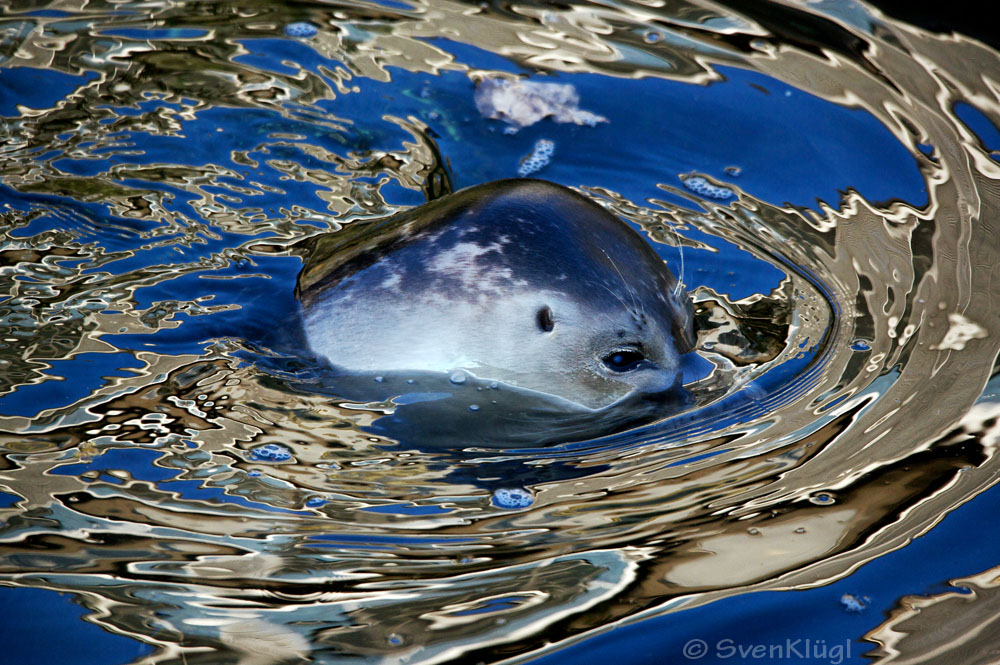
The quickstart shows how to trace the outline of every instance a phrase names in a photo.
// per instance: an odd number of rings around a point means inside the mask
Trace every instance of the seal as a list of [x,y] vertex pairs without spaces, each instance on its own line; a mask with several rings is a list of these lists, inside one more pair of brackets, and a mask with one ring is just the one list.
[[[313,241],[296,284],[306,340],[313,353],[345,375],[365,376],[445,374],[455,386],[469,378],[498,383],[546,397],[548,413],[557,405],[567,412],[602,412],[642,401],[679,402],[681,355],[693,349],[692,305],[666,264],[635,230],[589,199],[563,186],[535,179],[510,179],[474,186],[381,220],[355,223]],[[615,417],[615,427],[629,419]]]

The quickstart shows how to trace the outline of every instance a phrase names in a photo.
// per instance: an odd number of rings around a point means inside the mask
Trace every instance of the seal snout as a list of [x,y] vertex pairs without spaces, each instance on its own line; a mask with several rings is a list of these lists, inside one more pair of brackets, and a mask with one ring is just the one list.
[[681,386],[681,373],[679,367],[667,368],[662,366],[655,362],[647,360],[643,362],[641,367],[637,369],[631,383],[637,391],[648,397],[660,396],[665,397],[674,392]]

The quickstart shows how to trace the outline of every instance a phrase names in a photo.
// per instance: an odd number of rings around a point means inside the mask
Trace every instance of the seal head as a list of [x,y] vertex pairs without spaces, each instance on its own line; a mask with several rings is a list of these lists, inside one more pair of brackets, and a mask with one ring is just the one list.
[[386,219],[357,223],[315,241],[298,281],[305,333],[312,351],[342,372],[357,375],[416,372],[465,373],[563,400],[568,408],[603,410],[630,396],[666,399],[679,388],[680,356],[693,348],[692,305],[663,261],[635,231],[595,203],[566,187],[538,180],[515,178],[472,187]]

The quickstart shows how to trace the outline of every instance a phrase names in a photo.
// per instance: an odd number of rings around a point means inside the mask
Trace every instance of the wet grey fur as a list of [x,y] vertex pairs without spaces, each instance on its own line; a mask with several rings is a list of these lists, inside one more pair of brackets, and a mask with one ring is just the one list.
[[[544,395],[547,403],[564,405],[567,411],[594,412],[625,405],[636,398],[666,400],[679,388],[679,356],[693,348],[691,304],[662,260],[635,231],[592,201],[565,187],[538,180],[515,179],[475,186],[383,220],[356,223],[315,241],[297,286],[307,339],[312,351],[346,375],[468,372],[473,376]],[[627,371],[614,371],[605,360],[623,350],[643,359]]]

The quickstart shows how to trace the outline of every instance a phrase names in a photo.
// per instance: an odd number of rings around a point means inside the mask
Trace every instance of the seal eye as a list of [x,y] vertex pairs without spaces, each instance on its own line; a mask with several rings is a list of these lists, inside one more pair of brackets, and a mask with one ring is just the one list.
[[554,327],[554,323],[552,310],[547,305],[537,311],[536,316],[536,322],[540,330],[544,332],[551,332]]
[[605,365],[614,372],[627,372],[636,369],[645,358],[642,353],[634,349],[621,349],[613,352],[602,359]]

